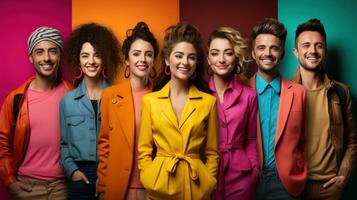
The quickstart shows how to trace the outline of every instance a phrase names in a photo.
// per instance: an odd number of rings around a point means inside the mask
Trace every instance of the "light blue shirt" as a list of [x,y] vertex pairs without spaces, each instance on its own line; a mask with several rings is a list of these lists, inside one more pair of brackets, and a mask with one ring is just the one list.
[[[97,108],[98,108],[97,117],[95,116],[95,112],[91,103],[86,94],[86,86],[84,80],[82,80],[78,87],[64,95],[60,103],[60,117],[61,139],[61,165],[67,177],[70,178],[72,174],[78,167],[75,161],[91,161],[98,162],[97,149],[97,140],[101,122],[100,101],[96,102],[98,103]],[[102,88],[109,86],[108,81],[102,81]]]
[[280,100],[281,79],[279,75],[268,84],[257,72],[256,79],[256,89],[258,93],[258,102],[260,122],[262,135],[262,139],[264,155],[264,169],[274,169],[275,167],[274,147],[276,132],[278,112]]

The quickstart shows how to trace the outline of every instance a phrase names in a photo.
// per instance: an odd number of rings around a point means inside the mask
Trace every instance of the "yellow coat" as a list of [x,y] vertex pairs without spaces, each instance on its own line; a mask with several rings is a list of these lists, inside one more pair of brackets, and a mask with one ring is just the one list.
[[169,96],[170,82],[159,91],[148,94],[143,97],[141,125],[139,140],[138,144],[140,179],[147,192],[147,199],[183,199],[187,200],[210,199],[210,196],[216,185],[216,177],[219,159],[217,143],[217,121],[216,101],[214,97],[210,95],[200,91],[195,86],[190,86],[188,99],[181,116],[179,123],[177,123],[176,116],[173,110]]

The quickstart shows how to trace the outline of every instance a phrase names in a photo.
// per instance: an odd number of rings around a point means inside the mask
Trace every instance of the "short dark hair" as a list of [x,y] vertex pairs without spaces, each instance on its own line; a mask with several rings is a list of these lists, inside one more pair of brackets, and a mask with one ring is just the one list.
[[282,23],[277,20],[273,18],[265,18],[264,20],[259,22],[256,26],[254,26],[252,34],[252,39],[255,40],[258,35],[261,34],[270,34],[275,36],[279,38],[281,42],[282,46],[285,46],[286,37],[287,35],[287,31],[285,27]]
[[[71,34],[69,41],[66,46],[64,53],[65,53],[65,60],[69,68],[74,74],[78,71],[80,63],[80,53],[83,43],[89,42],[99,54],[101,56],[103,69],[107,75],[110,83],[114,83],[120,62],[120,46],[119,42],[113,33],[110,29],[104,26],[94,23],[89,23],[78,26]],[[75,87],[79,84],[83,77],[83,75],[81,79],[76,79],[74,83]]]
[[326,45],[327,43],[326,33],[323,25],[319,19],[314,18],[309,20],[308,21],[303,23],[299,25],[298,26],[295,32],[295,47],[296,45],[297,39],[300,34],[305,31],[312,31],[320,33],[324,40]]
[[126,38],[123,43],[122,49],[124,56],[125,61],[129,58],[129,54],[130,48],[133,42],[134,42],[138,39],[141,39],[145,41],[150,43],[153,49],[154,57],[155,58],[157,57],[159,49],[157,41],[153,34],[150,30],[148,26],[145,22],[138,22],[136,26],[132,29],[127,30],[126,34]]

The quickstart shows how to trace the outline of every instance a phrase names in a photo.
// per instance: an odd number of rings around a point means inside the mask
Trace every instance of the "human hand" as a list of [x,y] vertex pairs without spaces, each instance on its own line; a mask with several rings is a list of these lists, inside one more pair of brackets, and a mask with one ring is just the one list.
[[338,187],[343,188],[345,186],[346,182],[346,177],[344,176],[335,176],[335,177],[331,179],[323,185],[323,188],[326,188],[334,184]]
[[89,184],[89,180],[87,178],[84,173],[83,174],[80,170],[76,170],[72,175],[71,180],[74,181],[79,181],[83,180],[86,184]]

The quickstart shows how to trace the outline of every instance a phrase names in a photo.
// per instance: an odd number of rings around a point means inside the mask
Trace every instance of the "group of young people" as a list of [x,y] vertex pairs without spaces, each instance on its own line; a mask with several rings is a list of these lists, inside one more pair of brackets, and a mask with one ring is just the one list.
[[[28,38],[28,56],[35,69],[35,76],[7,95],[1,108],[0,121],[0,178],[14,199],[165,199],[285,199],[341,199],[343,190],[355,165],[357,153],[356,131],[352,115],[352,101],[348,88],[342,83],[329,79],[323,69],[327,42],[324,27],[318,19],[311,19],[296,28],[294,53],[299,61],[299,66],[291,81],[284,79],[279,72],[279,64],[284,55],[284,49],[287,32],[283,24],[275,19],[267,18],[253,27],[251,52],[246,41],[238,31],[230,27],[219,27],[210,34],[206,54],[202,46],[201,35],[197,28],[189,24],[179,23],[166,29],[160,55],[157,41],[146,23],[140,22],[132,29],[128,30],[122,47],[111,31],[102,25],[91,23],[79,26],[72,33],[64,48],[60,32],[52,27],[39,27]],[[74,79],[74,88],[61,78],[59,68],[62,53]],[[249,80],[244,75],[253,60],[258,67],[258,71]],[[122,56],[125,80],[115,84],[120,65]]]

